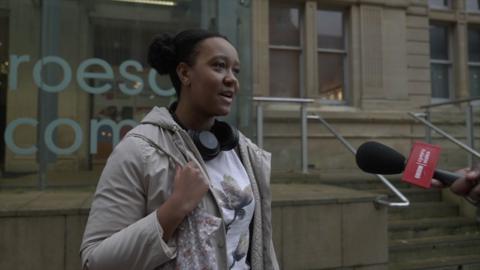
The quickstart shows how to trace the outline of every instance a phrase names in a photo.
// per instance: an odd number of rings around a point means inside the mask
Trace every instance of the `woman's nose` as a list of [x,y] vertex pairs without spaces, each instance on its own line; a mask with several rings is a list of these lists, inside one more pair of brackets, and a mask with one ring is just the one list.
[[232,85],[236,85],[238,84],[238,80],[234,72],[230,71],[231,72],[228,72],[224,78],[224,80],[225,84]]

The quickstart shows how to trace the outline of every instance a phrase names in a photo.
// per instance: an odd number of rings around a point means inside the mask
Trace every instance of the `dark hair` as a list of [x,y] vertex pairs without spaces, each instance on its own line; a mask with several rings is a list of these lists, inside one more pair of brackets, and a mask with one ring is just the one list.
[[149,47],[148,54],[148,64],[152,67],[161,75],[168,74],[176,91],[177,97],[178,99],[180,97],[181,83],[176,71],[176,69],[179,63],[184,62],[191,66],[195,64],[195,59],[198,52],[197,45],[202,41],[208,38],[219,37],[228,40],[228,39],[220,34],[201,29],[190,29],[179,33],[173,37],[167,33],[161,34],[155,37]]

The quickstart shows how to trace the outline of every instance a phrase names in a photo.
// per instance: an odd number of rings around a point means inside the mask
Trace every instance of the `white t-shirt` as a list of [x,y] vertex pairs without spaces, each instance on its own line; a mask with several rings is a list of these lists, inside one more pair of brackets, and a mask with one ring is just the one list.
[[222,210],[227,232],[227,249],[229,269],[251,269],[246,260],[249,247],[249,234],[250,225],[253,215],[255,203],[249,179],[244,167],[234,150],[220,152],[218,156],[211,160],[206,162],[207,171],[211,179],[215,195],[220,201],[219,203]]

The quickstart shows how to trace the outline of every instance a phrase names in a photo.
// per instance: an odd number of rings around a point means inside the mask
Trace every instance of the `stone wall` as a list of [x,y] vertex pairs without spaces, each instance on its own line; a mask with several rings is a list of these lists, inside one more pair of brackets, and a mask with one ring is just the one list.
[[[328,269],[344,267],[351,269],[387,269],[388,258],[387,237],[387,212],[385,208],[375,208],[373,202],[375,195],[336,187],[316,185],[272,185],[273,200],[272,205],[273,214],[272,219],[275,249],[282,269]],[[25,270],[81,270],[79,249],[91,202],[92,191],[80,191],[17,192],[8,192],[4,191],[0,193],[0,269]]]

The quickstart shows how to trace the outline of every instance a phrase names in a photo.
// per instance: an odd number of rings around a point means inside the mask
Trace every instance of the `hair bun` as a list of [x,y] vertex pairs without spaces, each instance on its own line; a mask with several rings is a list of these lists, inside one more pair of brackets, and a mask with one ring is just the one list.
[[150,66],[154,68],[159,74],[169,74],[171,70],[175,69],[176,59],[174,42],[172,37],[168,34],[162,34],[155,37],[150,45],[148,52],[148,58],[147,60]]

